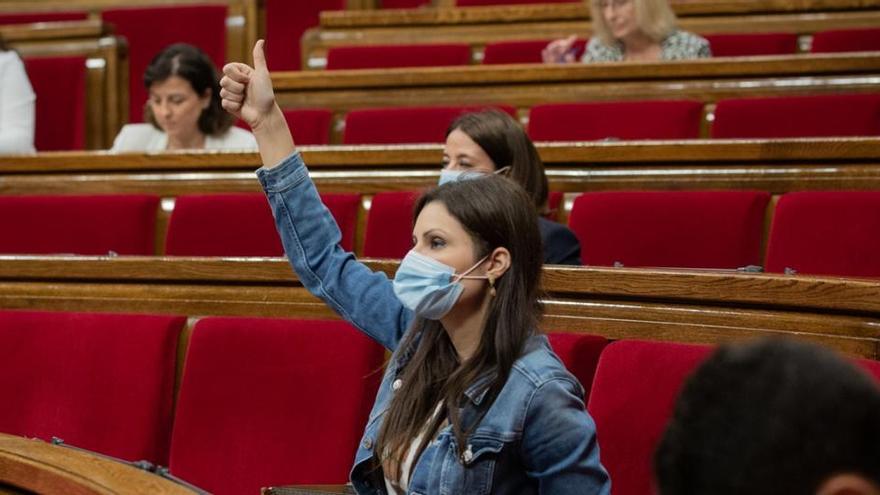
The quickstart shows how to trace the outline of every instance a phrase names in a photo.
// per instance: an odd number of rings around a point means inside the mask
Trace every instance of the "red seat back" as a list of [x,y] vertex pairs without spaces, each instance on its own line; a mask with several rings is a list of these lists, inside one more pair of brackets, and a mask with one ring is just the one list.
[[717,104],[711,133],[713,138],[769,138],[847,136],[874,136],[880,134],[880,94],[850,94],[846,95],[825,95],[777,97],[720,100]]
[[53,254],[106,255],[111,251],[121,255],[152,255],[155,250],[154,244],[158,197],[145,195],[106,195],[102,196],[0,196],[0,232],[4,233],[0,238],[0,253],[21,254]]
[[431,0],[380,0],[380,4],[381,8],[388,9],[413,8],[431,4]]
[[[184,256],[283,256],[284,252],[267,199],[262,193],[248,194],[187,195],[177,198],[169,223],[166,244],[166,254]],[[352,251],[360,196],[356,194],[324,194],[322,200],[334,216],[342,233],[341,247]]]
[[564,141],[593,140],[609,138],[624,139],[686,139],[699,138],[703,104],[701,102],[685,100],[627,101],[536,105],[530,110],[528,130],[530,137],[537,141],[559,140]]
[[302,67],[300,42],[307,29],[318,26],[320,12],[327,10],[346,10],[346,0],[317,0],[301,1],[279,0],[265,0],[266,53],[268,65],[271,71],[298,70]]
[[332,111],[327,109],[285,109],[283,113],[297,145],[325,145],[330,144],[331,127],[333,116]]
[[601,336],[577,333],[565,333],[555,332],[547,335],[554,352],[558,355],[566,367],[580,382],[584,388],[586,396],[584,401],[588,400],[597,366],[601,353],[608,343],[607,339]]
[[11,13],[0,13],[0,25],[25,24],[43,22],[76,21],[88,19],[88,12],[69,11],[67,12],[33,12]]
[[327,51],[327,70],[409,67],[448,66],[469,65],[471,60],[471,50],[469,44],[434,44],[430,45],[373,45],[332,47]]
[[[86,57],[48,57],[46,58],[25,58],[24,64],[36,96],[35,115],[35,147],[39,151],[81,150],[85,148],[86,119]],[[59,90],[58,81],[64,81],[64,91]]]
[[748,265],[760,265],[765,210],[769,199],[769,193],[754,191],[690,191],[656,192],[649,191],[625,192],[585,193],[576,198],[569,219],[570,226],[580,240],[582,261],[587,265],[613,265],[616,261],[627,266],[710,268],[732,269]]
[[366,227],[363,253],[365,257],[402,259],[412,247],[413,206],[419,194],[415,191],[379,192],[372,199]]
[[811,50],[813,53],[834,52],[863,51],[876,51],[880,50],[880,28],[866,28],[864,29],[830,30],[818,32],[813,35]]
[[196,324],[190,342],[176,411],[170,458],[171,472],[217,495],[259,493],[260,487],[292,484],[336,484],[345,482],[380,379],[384,350],[345,322],[243,318],[206,318]]
[[0,410],[0,432],[48,440],[55,435],[69,444],[127,460],[145,459],[155,463],[166,464],[171,428],[173,395],[178,337],[185,321],[184,317],[109,314],[25,312],[3,311],[0,315],[0,394],[7,398]]
[[798,50],[798,35],[794,33],[762,33],[726,34],[709,34],[704,36],[709,42],[713,56],[719,57],[795,54]]
[[[343,144],[389,144],[412,143],[444,143],[447,129],[453,120],[463,113],[480,110],[488,107],[482,106],[463,106],[461,107],[404,107],[367,109],[350,111],[346,116]],[[515,116],[515,108],[501,105],[499,109]]]
[[204,5],[107,9],[102,12],[102,20],[115,25],[115,33],[125,37],[129,44],[129,122],[141,122],[148,93],[143,84],[144,71],[155,56],[169,45],[176,43],[189,43],[202,49],[218,68],[222,67],[226,59],[226,29],[227,5]]
[[686,378],[713,350],[708,346],[655,342],[619,341],[607,345],[600,358],[588,404],[588,410],[596,423],[598,441],[601,447],[602,462],[614,482],[614,495],[645,495],[653,493],[652,459],[655,448],[672,414],[675,401]]
[[790,267],[800,273],[826,275],[879,277],[880,271],[880,191],[836,191],[832,192],[811,191],[784,194],[780,199],[775,210],[767,247],[766,270],[772,272],[781,272]]
[[864,370],[880,385],[880,361],[875,360],[871,359],[856,359],[855,362]]
[[[500,41],[487,43],[485,47],[482,63],[488,65],[498,64],[543,63],[541,51],[553,40],[525,40],[521,41]],[[583,54],[586,44],[586,40],[578,39],[574,44],[576,60],[580,58]]]

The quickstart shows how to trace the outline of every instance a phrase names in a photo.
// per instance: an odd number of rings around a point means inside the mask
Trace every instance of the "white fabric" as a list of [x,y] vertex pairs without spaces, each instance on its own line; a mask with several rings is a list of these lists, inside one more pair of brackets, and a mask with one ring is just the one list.
[[[148,123],[126,124],[116,137],[110,152],[131,152],[144,151],[148,152],[165,151],[167,147],[167,134]],[[248,131],[232,126],[227,132],[220,136],[206,135],[205,150],[245,150],[249,151],[257,149],[257,144],[253,135]]]
[[414,463],[418,448],[427,433],[427,429],[441,411],[442,405],[441,401],[436,407],[432,415],[421,434],[412,441],[401,466],[401,476],[399,481],[395,483],[386,477],[384,479],[387,493],[391,494],[406,493],[411,475],[412,468]]
[[0,51],[0,153],[27,153],[34,152],[35,112],[35,95],[26,73],[22,62],[15,51]]

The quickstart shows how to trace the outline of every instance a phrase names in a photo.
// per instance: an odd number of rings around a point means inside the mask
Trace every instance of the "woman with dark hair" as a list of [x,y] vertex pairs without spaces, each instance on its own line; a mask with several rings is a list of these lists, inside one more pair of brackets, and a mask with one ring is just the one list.
[[538,295],[541,266],[541,243],[532,199],[515,183],[502,176],[448,183],[426,193],[416,204],[412,250],[404,257],[392,282],[384,273],[375,273],[339,247],[340,232],[328,210],[323,206],[275,99],[262,48],[262,40],[254,47],[255,68],[236,63],[226,65],[221,83],[224,108],[252,125],[264,166],[256,172],[267,194],[287,256],[303,285],[356,327],[392,352],[350,476],[358,494],[409,493],[502,494],[609,494],[611,485],[600,461],[594,424],[584,408],[582,387],[564,367],[537,329],[540,310]]
[[579,242],[574,233],[565,226],[544,217],[547,212],[548,182],[542,161],[534,145],[520,124],[506,113],[495,109],[490,109],[479,112],[462,114],[449,126],[446,137],[440,183],[481,174],[503,173],[516,182],[527,192],[536,208],[538,223],[543,243],[544,262],[550,264],[581,265]]
[[35,114],[35,95],[27,76],[23,62],[15,51],[7,49],[4,40],[0,36],[0,153],[27,153],[34,152]]
[[156,55],[144,73],[144,84],[150,94],[145,107],[145,124],[129,124],[124,126],[116,138],[111,151],[155,151],[189,149],[256,149],[256,143],[252,134],[244,130],[232,126],[235,119],[221,108],[219,93],[220,89],[218,72],[206,54],[194,46],[181,43],[169,46]]

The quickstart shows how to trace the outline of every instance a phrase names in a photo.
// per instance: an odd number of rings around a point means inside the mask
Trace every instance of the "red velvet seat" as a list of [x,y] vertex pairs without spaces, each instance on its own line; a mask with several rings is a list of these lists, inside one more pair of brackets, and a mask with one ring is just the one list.
[[556,3],[576,3],[582,0],[456,0],[456,5],[460,7],[469,6],[479,6],[502,5],[525,4]]
[[424,45],[373,45],[332,47],[327,51],[327,70],[346,69],[395,68],[409,67],[450,66],[468,65],[471,61],[471,47],[467,44],[428,44]]
[[184,317],[83,313],[2,311],[0,315],[0,395],[6,398],[0,410],[0,432],[48,440],[55,436],[72,445],[128,460],[146,459],[154,463],[166,464],[172,421],[172,407],[178,337],[185,321]]
[[880,361],[869,359],[855,359],[856,363],[877,381],[878,385],[880,385]]
[[[284,252],[267,199],[262,193],[248,194],[187,195],[177,198],[169,223],[166,244],[166,254],[184,256],[283,256]],[[357,220],[357,213],[360,199],[358,194],[324,194],[322,200],[334,216],[342,233],[341,247],[352,251]]]
[[196,323],[190,342],[176,411],[170,458],[171,472],[217,495],[259,493],[260,487],[293,484],[331,484],[345,483],[381,377],[384,350],[345,322],[243,318],[206,318]]
[[[482,63],[487,65],[504,64],[535,63],[543,63],[541,52],[552,40],[525,40],[523,41],[500,41],[487,43],[485,47]],[[575,52],[575,56],[578,61],[583,54],[586,44],[586,40],[580,39],[574,44]]]
[[601,336],[577,333],[568,333],[554,332],[547,335],[554,352],[558,355],[566,367],[580,382],[584,388],[587,401],[591,389],[596,369],[601,353],[608,343],[607,339]]
[[830,30],[818,32],[813,35],[811,50],[814,53],[838,52],[861,51],[876,51],[880,50],[880,28],[866,28],[862,29]]
[[[35,116],[35,146],[38,151],[52,151],[81,150],[85,148],[86,119],[86,57],[45,57],[45,58],[24,58],[24,64],[31,84],[36,95]],[[64,91],[59,90],[59,81],[64,81]]]
[[85,20],[89,17],[87,12],[71,11],[66,12],[33,12],[11,13],[0,13],[0,25],[26,24],[42,22],[77,21]]
[[105,195],[101,196],[0,196],[0,253],[17,254],[55,254],[106,255],[111,251],[121,255],[152,255],[154,251],[155,225],[159,199],[155,196],[141,195]]
[[852,136],[875,136],[880,134],[880,94],[838,94],[826,95],[775,97],[721,100],[717,103],[711,135],[715,138],[766,138]]
[[587,409],[595,421],[602,462],[612,478],[614,495],[648,495],[656,492],[652,487],[652,461],[654,450],[672,414],[675,401],[686,378],[710,353],[712,348],[708,346],[636,341],[618,341],[608,345],[600,357]]
[[782,272],[787,268],[795,269],[798,273],[824,275],[880,277],[880,195],[880,191],[837,191],[831,192],[811,191],[784,194],[780,199],[775,210],[767,247],[766,270],[772,272]]
[[380,0],[380,4],[381,8],[385,9],[389,9],[412,8],[431,5],[431,0]]
[[265,9],[266,43],[265,47],[268,65],[271,71],[298,70],[302,67],[300,42],[307,29],[318,26],[320,12],[327,10],[346,10],[346,0],[317,0],[301,1],[279,0],[265,0]]
[[[460,107],[402,107],[353,110],[346,115],[343,144],[389,144],[412,143],[444,143],[447,129],[453,120],[463,113],[480,110],[486,106],[462,106]],[[499,109],[515,116],[515,108],[501,105]]]
[[420,193],[413,191],[378,192],[372,199],[370,209],[367,219],[363,253],[365,257],[402,259],[412,246],[413,206]]
[[146,68],[155,56],[169,45],[180,42],[192,44],[202,49],[220,70],[226,61],[226,31],[227,5],[207,4],[202,5],[170,6],[155,6],[139,8],[127,8],[107,9],[102,12],[102,20],[115,26],[115,33],[125,37],[129,44],[129,122],[141,122],[148,93],[143,84],[143,75]]
[[327,109],[284,109],[283,113],[297,145],[325,145],[330,144],[331,127],[333,116],[332,111]]
[[656,192],[648,191],[628,192],[585,193],[576,198],[569,219],[570,226],[581,243],[581,256],[584,264],[609,266],[617,262],[627,266],[711,268],[732,269],[748,265],[760,265],[764,218],[769,193],[754,191],[688,191]]
[[626,101],[536,105],[530,109],[528,131],[531,138],[537,141],[566,141],[593,140],[609,138],[624,139],[690,139],[699,137],[703,106],[701,102],[685,100],[659,100],[655,101]]
[[703,36],[709,41],[713,57],[753,56],[758,55],[773,55],[794,54],[798,52],[798,35],[794,33],[752,33],[726,34],[708,34]]

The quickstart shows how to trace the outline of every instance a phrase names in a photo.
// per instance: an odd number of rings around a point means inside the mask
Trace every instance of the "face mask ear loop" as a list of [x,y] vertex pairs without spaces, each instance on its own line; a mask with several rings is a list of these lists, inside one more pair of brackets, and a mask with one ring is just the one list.
[[493,175],[497,175],[505,177],[509,177],[511,171],[511,167],[510,166],[506,166],[493,172]]
[[482,258],[478,261],[470,268],[463,273],[455,276],[454,282],[457,282],[463,279],[487,279],[487,276],[467,276],[489,258],[488,254]]

